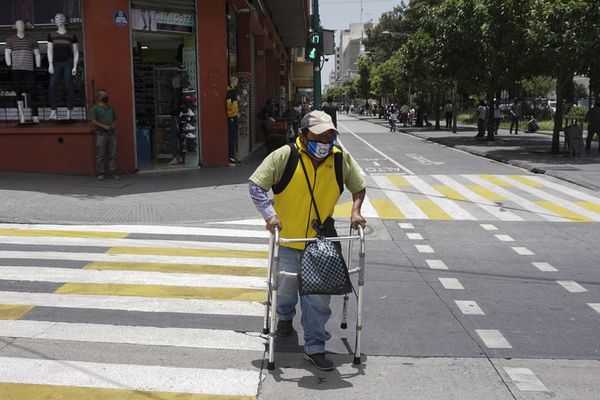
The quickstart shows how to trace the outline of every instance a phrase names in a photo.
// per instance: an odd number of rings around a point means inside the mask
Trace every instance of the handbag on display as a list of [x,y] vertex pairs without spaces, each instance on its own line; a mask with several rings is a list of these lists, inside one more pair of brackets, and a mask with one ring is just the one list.
[[303,161],[300,158],[311,196],[311,200],[317,215],[317,220],[312,222],[318,232],[316,240],[307,244],[301,257],[298,275],[298,286],[300,295],[316,294],[337,295],[346,294],[352,291],[352,285],[345,260],[342,255],[340,243],[328,240],[326,236],[336,237],[337,233],[334,226],[334,220],[330,217],[322,224],[313,193]]

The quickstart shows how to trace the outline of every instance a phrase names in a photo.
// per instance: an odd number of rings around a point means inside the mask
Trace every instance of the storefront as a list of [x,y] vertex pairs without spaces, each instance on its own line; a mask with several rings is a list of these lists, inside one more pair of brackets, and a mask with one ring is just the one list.
[[[308,1],[292,0],[283,8],[276,1],[244,0],[218,0],[210,1],[188,0],[0,0],[0,9],[17,13],[0,15],[0,38],[14,35],[14,19],[28,19],[28,5],[35,8],[34,19],[25,34],[38,41],[42,60],[48,57],[46,37],[56,29],[54,18],[57,12],[67,15],[67,30],[78,38],[79,58],[76,74],[73,78],[74,95],[70,105],[65,82],[59,82],[56,94],[58,120],[50,120],[48,66],[44,63],[35,70],[36,92],[35,101],[39,107],[40,124],[31,123],[31,103],[25,111],[26,124],[19,123],[19,113],[8,67],[0,68],[0,170],[90,174],[94,172],[94,143],[92,129],[83,118],[93,103],[94,93],[100,88],[108,90],[111,105],[117,110],[118,169],[122,173],[132,173],[139,169],[169,168],[169,163],[186,167],[227,165],[227,126],[225,98],[230,76],[239,76],[240,119],[237,152],[239,159],[260,147],[264,138],[257,127],[256,114],[269,97],[281,103],[290,97],[290,47],[302,47],[308,24]],[[173,146],[173,126],[177,124],[178,146]],[[290,21],[286,11],[298,11]],[[0,47],[4,54],[5,44]]]

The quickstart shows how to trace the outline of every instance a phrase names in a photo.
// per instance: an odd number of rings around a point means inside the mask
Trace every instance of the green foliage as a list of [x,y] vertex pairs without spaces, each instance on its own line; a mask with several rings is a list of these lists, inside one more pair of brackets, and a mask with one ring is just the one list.
[[326,91],[324,94],[323,98],[327,98],[330,96],[332,97],[334,101],[338,102],[342,101],[344,96],[345,96],[345,92],[343,88],[338,86],[330,86]]
[[571,119],[584,120],[587,110],[587,108],[582,106],[573,106],[565,116],[566,118]]

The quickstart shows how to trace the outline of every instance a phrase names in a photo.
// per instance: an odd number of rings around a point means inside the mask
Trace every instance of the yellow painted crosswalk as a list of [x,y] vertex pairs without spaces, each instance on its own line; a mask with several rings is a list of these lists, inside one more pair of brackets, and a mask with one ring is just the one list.
[[[455,175],[409,176],[394,174],[369,177],[375,182],[373,186],[369,187],[367,200],[369,212],[365,217],[386,219],[461,220],[474,220],[578,222],[600,222],[600,198],[596,193],[573,187],[566,183],[558,183],[550,178],[532,175]],[[339,203],[333,215],[339,218],[349,216],[350,202]]]

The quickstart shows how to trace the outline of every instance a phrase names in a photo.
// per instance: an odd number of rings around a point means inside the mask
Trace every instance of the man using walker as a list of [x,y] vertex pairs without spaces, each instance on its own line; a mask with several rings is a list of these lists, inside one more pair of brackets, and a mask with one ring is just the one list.
[[[276,227],[280,228],[282,238],[313,238],[318,236],[312,222],[317,218],[311,195],[311,190],[322,220],[331,217],[345,185],[352,195],[351,225],[356,228],[367,223],[360,213],[366,192],[366,183],[355,160],[350,155],[334,144],[338,132],[330,116],[321,111],[312,111],[303,117],[300,124],[300,133],[294,144],[282,147],[269,154],[249,179],[250,196],[266,222],[266,229],[273,233]],[[301,322],[304,332],[304,358],[321,370],[334,370],[334,363],[325,355],[325,342],[332,337],[324,328],[331,315],[330,295],[302,295],[300,299],[302,314]],[[293,334],[293,320],[298,299],[298,279],[287,276],[281,281],[277,295],[277,335],[284,337]],[[279,266],[281,271],[297,273],[305,243],[282,243],[279,254]],[[267,192],[272,189],[274,194],[273,200],[269,200]]]

